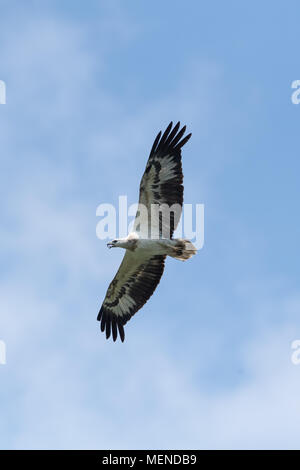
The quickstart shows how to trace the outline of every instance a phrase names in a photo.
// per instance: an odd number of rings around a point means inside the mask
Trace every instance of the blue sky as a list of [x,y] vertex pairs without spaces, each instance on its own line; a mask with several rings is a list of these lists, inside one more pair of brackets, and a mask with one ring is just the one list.
[[[1,175],[0,286],[0,338],[7,346],[7,365],[0,365],[0,448],[57,448],[299,448],[300,367],[291,363],[291,341],[300,338],[299,243],[299,155],[298,144],[300,107],[291,103],[291,83],[300,78],[298,55],[299,2],[190,2],[88,1],[32,1],[24,2],[0,1],[0,80],[6,81],[7,103],[0,106]],[[155,295],[127,326],[125,344],[106,342],[95,318],[107,288],[118,267],[123,253],[118,250],[107,250],[106,244],[96,238],[96,207],[102,202],[117,203],[119,195],[127,194],[129,203],[136,202],[139,183],[154,136],[172,120],[185,123],[194,136],[184,149],[185,203],[205,203],[205,245],[196,257],[183,264],[171,258]]]

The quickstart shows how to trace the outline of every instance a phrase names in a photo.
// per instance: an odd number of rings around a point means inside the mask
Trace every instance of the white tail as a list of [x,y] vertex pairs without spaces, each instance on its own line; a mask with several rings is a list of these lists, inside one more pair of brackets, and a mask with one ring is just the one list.
[[171,241],[173,245],[169,245],[168,254],[170,256],[177,259],[184,261],[190,258],[197,253],[197,249],[196,248],[191,241],[190,241],[186,239],[175,239]]

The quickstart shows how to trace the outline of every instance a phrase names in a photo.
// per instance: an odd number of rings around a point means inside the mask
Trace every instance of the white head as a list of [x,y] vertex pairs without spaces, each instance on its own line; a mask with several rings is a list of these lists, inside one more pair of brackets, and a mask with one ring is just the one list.
[[127,249],[133,250],[136,248],[138,237],[135,233],[131,233],[125,238],[115,239],[108,243],[107,244],[108,248],[119,247]]
[[108,248],[119,247],[126,248],[127,240],[127,238],[122,238],[124,239],[115,239],[108,243],[107,242],[107,246]]

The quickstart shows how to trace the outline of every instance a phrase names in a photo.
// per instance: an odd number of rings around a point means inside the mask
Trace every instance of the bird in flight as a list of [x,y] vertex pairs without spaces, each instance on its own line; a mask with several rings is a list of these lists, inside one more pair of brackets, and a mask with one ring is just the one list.
[[133,226],[133,231],[125,238],[113,240],[106,245],[110,248],[117,247],[124,248],[126,251],[118,271],[108,288],[105,298],[99,312],[97,319],[100,323],[101,331],[106,333],[107,340],[112,334],[113,342],[118,338],[118,332],[122,343],[125,339],[124,326],[130,319],[148,300],[154,292],[159,283],[164,270],[165,258],[169,256],[184,261],[195,255],[197,251],[192,242],[186,239],[173,239],[173,234],[179,222],[182,210],[183,198],[183,178],[181,158],[181,149],[191,137],[191,133],[184,137],[186,126],[180,128],[180,121],[174,126],[171,122],[163,134],[159,132],[153,144],[140,185],[138,209]]

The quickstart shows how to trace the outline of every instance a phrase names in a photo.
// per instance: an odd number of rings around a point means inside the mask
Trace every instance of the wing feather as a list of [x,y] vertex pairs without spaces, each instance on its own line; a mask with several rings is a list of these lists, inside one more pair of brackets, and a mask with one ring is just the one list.
[[159,132],[153,144],[140,185],[139,200],[138,210],[134,223],[133,230],[138,233],[141,238],[172,238],[174,231],[178,225],[181,214],[183,201],[183,177],[181,159],[181,149],[186,142],[190,139],[191,133],[182,138],[186,130],[186,125],[180,129],[180,121],[173,127],[172,121],[168,126],[163,134]]
[[[171,122],[163,133],[159,132],[154,141],[140,185],[139,205],[134,224],[134,231],[138,232],[140,238],[152,238],[152,228],[161,238],[172,238],[173,233],[177,226],[181,215],[183,200],[183,179],[181,159],[181,149],[192,135],[190,134],[183,138],[187,126],[180,128],[180,121],[174,126]],[[123,260],[116,275],[110,284],[97,318],[100,323],[101,331],[105,332],[107,338],[112,337],[115,342],[119,334],[122,343],[125,338],[124,326],[137,311],[144,305],[154,292],[164,271],[165,255],[146,254],[143,250],[132,251],[126,250]],[[167,219],[161,216],[160,212],[150,212],[153,204],[160,208],[165,205],[169,207],[173,206],[172,211]]]
[[123,260],[117,273],[109,287],[97,318],[100,323],[101,331],[106,333],[107,340],[112,335],[114,341],[116,341],[118,333],[122,342],[125,340],[124,326],[127,322],[147,301],[151,296],[159,283],[164,270],[165,255],[138,256],[133,252],[126,250]]

